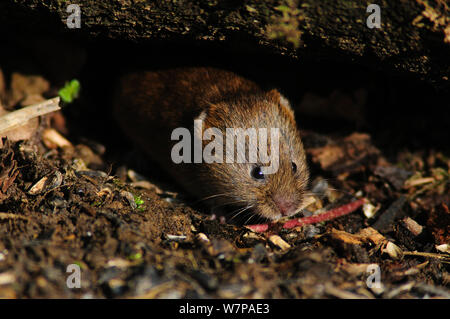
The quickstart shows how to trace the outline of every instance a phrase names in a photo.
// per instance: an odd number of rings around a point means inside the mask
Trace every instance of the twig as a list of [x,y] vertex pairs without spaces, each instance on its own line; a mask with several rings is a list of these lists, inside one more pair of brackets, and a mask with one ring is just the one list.
[[[306,217],[295,219],[288,221],[283,224],[282,228],[287,229],[299,226],[303,226],[313,224],[330,220],[343,216],[352,212],[356,210],[363,205],[367,201],[364,199],[360,199],[356,201],[339,207],[318,215]],[[270,224],[263,224],[247,225],[246,227],[256,232],[264,232],[275,225],[277,225],[274,223]]]
[[246,225],[245,227],[255,232],[264,232],[268,230],[269,229],[269,225],[268,223],[266,224],[262,224]]
[[[333,284],[329,283],[324,284],[325,292],[326,293],[335,297],[343,299],[370,299],[366,296],[359,295],[345,290],[343,290],[333,286]],[[373,299],[373,298],[374,297],[370,298]]]
[[0,118],[0,134],[7,131],[25,124],[30,120],[39,116],[44,115],[48,113],[56,111],[60,109],[59,105],[60,97],[55,97],[46,101],[22,108],[18,110],[9,113],[1,117]]
[[450,261],[450,255],[433,253],[420,252],[414,251],[404,251],[403,253],[404,255],[417,256],[433,258],[440,259],[444,261]]
[[317,223],[334,219],[348,214],[354,211],[360,207],[365,203],[365,199],[361,199],[356,201],[339,207],[318,215],[291,220],[287,222],[283,225],[283,228],[288,229],[298,226],[302,226]]

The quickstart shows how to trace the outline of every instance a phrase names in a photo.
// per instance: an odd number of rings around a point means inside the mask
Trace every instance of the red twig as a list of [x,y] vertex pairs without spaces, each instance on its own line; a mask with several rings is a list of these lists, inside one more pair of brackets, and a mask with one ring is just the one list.
[[[290,220],[283,224],[282,228],[289,229],[294,227],[308,225],[331,220],[341,216],[343,216],[353,212],[363,205],[365,203],[365,199],[360,199],[353,202],[328,211],[324,213],[318,215]],[[272,224],[258,224],[254,225],[249,225],[246,227],[256,232],[262,232],[267,231]]]
[[298,226],[302,226],[310,224],[313,224],[325,221],[331,220],[338,217],[349,214],[357,209],[365,203],[365,199],[361,199],[356,201],[339,207],[318,215],[291,220],[287,222],[282,227],[286,229],[292,228]]
[[256,224],[252,225],[248,225],[244,226],[254,231],[255,232],[264,232],[268,230],[269,228],[269,224]]

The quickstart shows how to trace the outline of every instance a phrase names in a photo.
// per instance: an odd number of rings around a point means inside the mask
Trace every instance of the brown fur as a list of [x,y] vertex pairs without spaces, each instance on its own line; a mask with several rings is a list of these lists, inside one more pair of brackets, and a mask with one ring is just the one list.
[[[276,219],[282,216],[274,198],[290,202],[297,208],[301,206],[308,179],[308,172],[303,148],[292,110],[276,89],[265,93],[254,83],[233,73],[213,68],[179,68],[153,72],[138,72],[129,74],[122,77],[115,101],[115,115],[123,130],[188,191],[201,199],[211,198],[206,202],[213,208],[224,207],[228,204],[240,207],[250,207],[255,214],[271,219]],[[171,141],[171,131],[179,126],[192,129],[194,121],[201,113],[204,117],[204,128],[215,127],[222,131],[225,136],[225,128],[276,127],[280,128],[280,166],[278,172],[270,175],[263,181],[252,178],[250,173],[255,164],[246,163],[174,164],[170,157],[172,146],[179,141]],[[295,174],[292,169],[292,161],[298,166]],[[290,209],[289,216],[295,212]],[[203,146],[210,142],[204,141]]]

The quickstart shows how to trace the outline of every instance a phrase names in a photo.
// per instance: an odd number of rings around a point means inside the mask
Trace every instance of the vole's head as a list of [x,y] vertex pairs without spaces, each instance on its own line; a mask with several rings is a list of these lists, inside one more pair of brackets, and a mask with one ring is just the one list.
[[[293,112],[287,100],[276,91],[276,89],[266,93],[233,97],[225,101],[220,101],[211,105],[207,112],[203,113],[200,117],[204,123],[203,134],[207,128],[217,128],[222,132],[223,144],[223,163],[202,164],[202,176],[210,194],[214,197],[213,206],[223,207],[228,205],[239,208],[231,213],[231,217],[245,212],[269,219],[275,220],[285,216],[291,216],[299,211],[303,203],[309,176],[303,147],[295,121]],[[247,129],[256,129],[257,142],[252,144],[252,130]],[[239,146],[245,149],[245,158],[239,157]],[[234,145],[233,157],[227,159],[227,148],[232,150]],[[226,133],[230,128],[235,130],[229,133],[235,133],[232,145],[229,138],[233,135]],[[210,139],[203,142],[204,149],[211,141],[215,141],[216,135]],[[264,153],[269,157],[264,160]],[[244,138],[238,138],[243,133]],[[257,156],[252,158],[252,153]]]

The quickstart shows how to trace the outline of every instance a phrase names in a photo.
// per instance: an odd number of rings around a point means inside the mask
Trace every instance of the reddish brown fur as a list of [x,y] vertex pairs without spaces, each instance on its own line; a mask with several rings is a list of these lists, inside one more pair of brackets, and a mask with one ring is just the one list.
[[[276,89],[265,93],[256,84],[233,73],[213,68],[179,68],[161,71],[132,73],[122,77],[115,104],[115,115],[123,130],[136,142],[188,191],[201,199],[210,198],[207,202],[212,208],[220,208],[230,204],[242,207],[250,207],[255,214],[271,219],[276,219],[282,216],[274,198],[292,203],[296,208],[301,206],[308,179],[308,172],[303,148],[292,110],[284,101]],[[192,128],[194,120],[204,112],[204,128],[215,127],[221,130],[225,136],[225,128],[267,128],[276,127],[280,128],[280,166],[278,172],[267,176],[265,181],[257,180],[251,177],[250,172],[254,165],[248,163],[174,164],[170,157],[172,146],[177,142],[170,139],[172,130],[178,127]],[[293,172],[291,161],[297,164],[297,173]],[[205,145],[210,141],[203,141]]]

